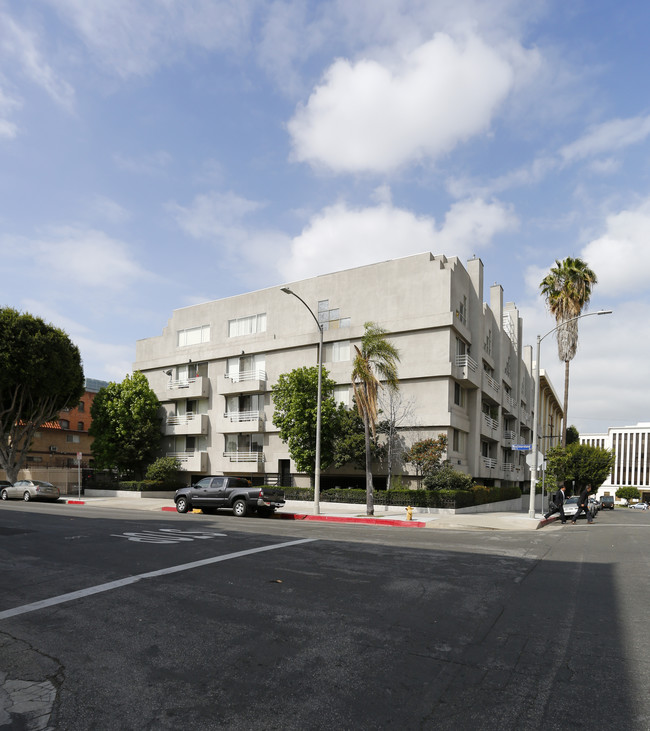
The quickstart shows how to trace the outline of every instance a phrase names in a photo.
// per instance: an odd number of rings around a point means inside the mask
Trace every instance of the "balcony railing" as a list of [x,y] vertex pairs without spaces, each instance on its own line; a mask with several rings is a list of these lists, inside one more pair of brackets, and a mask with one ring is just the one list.
[[455,360],[455,365],[458,367],[466,367],[475,372],[479,366],[469,355],[465,354],[466,355],[456,355]]
[[491,376],[487,373],[484,372],[484,375],[486,383],[497,393],[500,391],[500,384]]
[[513,431],[509,430],[505,430],[503,434],[504,441],[511,442],[513,442],[516,438],[516,433]]
[[485,467],[489,468],[490,469],[495,469],[497,466],[497,460],[493,458],[483,457],[482,459]]
[[230,379],[234,383],[256,380],[265,381],[267,377],[266,371],[259,369],[253,369],[251,370],[226,373],[226,378]]
[[510,463],[503,463],[502,466],[502,470],[505,472],[513,472],[514,470],[514,464]]
[[493,430],[497,430],[499,427],[499,422],[488,415],[488,414],[483,413],[484,422],[488,429]]
[[180,415],[171,415],[167,417],[166,423],[171,426],[182,425],[188,425],[200,419],[201,415],[191,412],[187,412],[186,414]]
[[504,394],[503,405],[505,410],[512,414],[516,414],[517,406],[517,402],[510,394]]
[[236,423],[249,422],[259,420],[261,417],[261,413],[258,409],[254,411],[232,411],[224,413],[224,418],[231,422]]
[[259,451],[245,452],[233,451],[235,452],[224,452],[224,457],[228,459],[232,462],[264,462],[264,453]]

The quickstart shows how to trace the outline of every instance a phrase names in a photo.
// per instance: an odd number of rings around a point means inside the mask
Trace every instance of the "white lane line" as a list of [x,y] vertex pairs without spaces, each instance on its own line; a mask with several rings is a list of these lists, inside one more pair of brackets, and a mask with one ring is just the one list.
[[0,612],[0,620],[9,618],[85,597],[123,587],[145,579],[158,577],[241,557],[263,552],[312,542],[319,539],[302,539],[293,541],[241,551],[157,570],[137,575],[72,592]]

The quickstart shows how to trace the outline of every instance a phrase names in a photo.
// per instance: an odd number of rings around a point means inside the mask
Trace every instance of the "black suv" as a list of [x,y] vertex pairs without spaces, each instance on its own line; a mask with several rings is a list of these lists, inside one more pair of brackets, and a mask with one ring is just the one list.
[[606,508],[610,509],[614,509],[615,505],[615,501],[613,496],[602,496],[600,502],[602,510]]

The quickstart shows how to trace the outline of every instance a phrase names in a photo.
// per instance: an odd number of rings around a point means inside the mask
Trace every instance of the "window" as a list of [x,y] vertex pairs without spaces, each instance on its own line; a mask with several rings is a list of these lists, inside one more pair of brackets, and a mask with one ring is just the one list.
[[462,300],[459,304],[459,309],[458,314],[460,322],[465,325],[467,324],[467,297],[465,295]]
[[485,341],[484,344],[484,349],[487,354],[490,355],[492,354],[492,331],[493,330],[489,329],[486,335]]
[[336,404],[342,403],[346,408],[350,408],[350,388],[346,385],[340,385],[334,387],[334,391],[333,395]]
[[255,315],[234,319],[228,321],[228,337],[235,337],[259,333],[266,331],[266,313],[263,313]]
[[84,431],[84,423],[83,421],[79,421],[77,424],[77,430],[80,431]]
[[456,356],[465,356],[468,352],[468,347],[466,343],[461,339],[457,337],[456,340]]
[[70,427],[69,421],[65,419],[60,419],[59,422],[61,428],[64,429],[69,429]]
[[340,317],[340,310],[337,308],[330,308],[329,300],[322,300],[318,302],[318,321],[323,330],[336,329],[346,327],[350,327],[350,317]]
[[343,341],[337,341],[327,345],[326,359],[332,362],[345,362],[350,360],[350,341],[347,340]]
[[78,405],[78,411],[83,413],[85,410],[85,405],[83,401],[80,401]]
[[452,431],[452,451],[460,453],[464,453],[465,449],[466,433],[454,428]]
[[210,338],[210,325],[203,325],[201,326],[187,329],[179,330],[177,343],[179,347],[184,347],[209,342]]
[[79,443],[80,439],[79,435],[73,434],[70,434],[66,435],[66,442],[71,443]]
[[466,402],[465,398],[466,394],[465,389],[461,387],[459,383],[454,383],[454,404],[461,407],[465,407]]

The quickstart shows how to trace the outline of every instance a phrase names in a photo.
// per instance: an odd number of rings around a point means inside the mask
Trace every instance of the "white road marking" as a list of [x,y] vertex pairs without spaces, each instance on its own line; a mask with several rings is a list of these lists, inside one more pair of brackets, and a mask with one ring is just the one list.
[[158,577],[233,559],[264,552],[312,542],[319,539],[301,539],[293,541],[261,547],[210,558],[157,570],[133,576],[61,595],[0,612],[0,620],[28,613],[67,602],[130,585],[145,579]]

